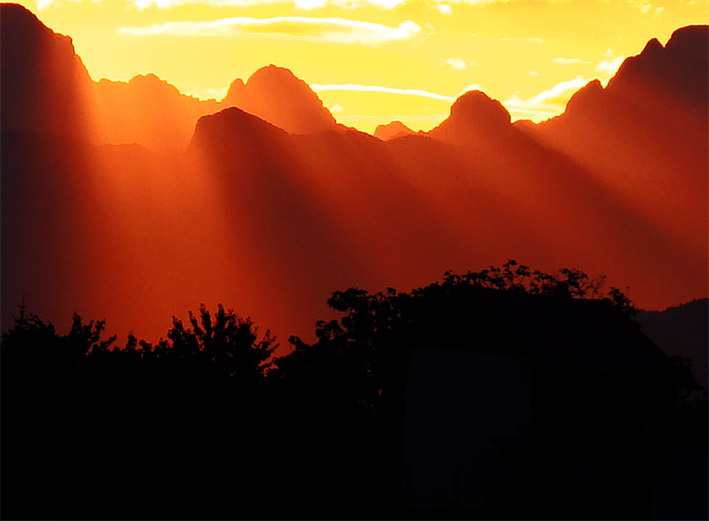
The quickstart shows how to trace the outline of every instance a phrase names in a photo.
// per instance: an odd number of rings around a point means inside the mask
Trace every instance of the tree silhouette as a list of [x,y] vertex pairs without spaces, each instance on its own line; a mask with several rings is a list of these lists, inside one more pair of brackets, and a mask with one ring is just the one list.
[[[342,316],[337,320],[317,322],[314,344],[291,336],[292,353],[272,360],[277,344],[268,330],[262,336],[253,322],[220,305],[213,314],[203,305],[184,322],[174,316],[166,337],[154,345],[129,334],[124,348],[115,346],[115,336],[105,337],[106,321],[85,321],[75,314],[66,336],[22,306],[9,329],[2,337],[2,473],[2,518],[101,518],[109,514],[117,518],[276,518],[391,517],[400,486],[402,428],[409,348],[416,345],[449,346],[470,332],[483,349],[503,350],[518,342],[476,296],[512,292],[552,296],[563,299],[582,298],[604,299],[630,315],[633,309],[628,297],[615,287],[603,294],[603,278],[592,279],[579,270],[565,269],[549,274],[509,261],[502,266],[458,275],[448,271],[441,281],[404,293],[390,288],[375,294],[355,288],[334,292],[327,303]],[[284,486],[273,486],[275,475]]]
[[629,315],[634,316],[636,311],[627,295],[620,289],[611,286],[605,294],[601,293],[606,279],[603,275],[593,279],[581,270],[570,268],[563,268],[555,272],[549,273],[538,270],[532,270],[527,266],[510,259],[501,267],[492,266],[477,272],[469,271],[459,276],[449,271],[444,276],[444,285],[459,286],[466,285],[498,289],[508,291],[518,291],[534,294],[571,298],[592,299],[603,299],[609,301]]
[[392,288],[374,293],[355,288],[334,292],[328,300],[328,306],[344,314],[339,320],[319,321],[316,326],[316,343],[309,345],[296,336],[289,339],[294,348],[289,355],[276,359],[277,374],[284,378],[293,378],[307,373],[311,379],[335,380],[347,383],[347,392],[343,390],[340,396],[373,412],[385,407],[393,388],[401,388],[404,376],[402,371],[405,346],[424,343],[435,345],[455,340],[453,331],[465,325],[479,334],[497,334],[496,344],[504,345],[506,330],[487,327],[494,320],[483,307],[469,310],[476,300],[469,297],[475,287],[565,298],[607,300],[631,317],[636,312],[630,300],[623,291],[613,287],[603,294],[604,277],[592,278],[580,270],[566,268],[550,273],[532,269],[514,260],[509,260],[500,267],[491,266],[480,271],[469,271],[463,274],[445,273],[442,281],[405,293]]
[[227,310],[220,304],[214,316],[202,303],[197,314],[189,311],[189,323],[192,327],[186,327],[180,319],[173,317],[173,326],[168,332],[169,345],[163,342],[158,351],[158,357],[174,357],[199,366],[212,367],[224,376],[233,377],[240,381],[251,381],[262,378],[270,365],[269,358],[278,345],[268,329],[259,340],[258,329],[249,317],[241,318],[231,310]]

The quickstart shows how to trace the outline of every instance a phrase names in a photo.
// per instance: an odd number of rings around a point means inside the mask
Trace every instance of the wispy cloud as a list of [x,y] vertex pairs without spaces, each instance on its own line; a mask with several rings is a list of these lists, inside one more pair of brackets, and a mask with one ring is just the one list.
[[589,64],[590,62],[577,58],[557,57],[552,59],[552,62],[556,64],[562,65]]
[[615,57],[606,59],[599,61],[594,69],[596,73],[598,73],[600,79],[603,83],[605,85],[609,79],[613,77],[626,57],[624,56]]
[[222,100],[226,95],[229,87],[224,87],[222,88],[207,88],[202,91],[198,92],[190,92],[185,94],[194,95],[203,99],[208,99],[212,98],[218,100]]
[[504,38],[500,38],[496,41],[505,42],[522,42],[540,44],[545,42],[542,38],[532,37],[506,37]]
[[405,21],[394,27],[376,23],[338,18],[294,17],[285,16],[269,18],[236,17],[196,22],[172,22],[141,27],[126,27],[119,29],[120,33],[135,36],[153,36],[160,35],[212,37],[220,37],[242,35],[277,38],[285,38],[322,43],[357,44],[376,45],[413,38],[421,34],[421,27],[412,21]]
[[[289,4],[299,9],[312,10],[332,6],[348,9],[354,9],[368,7],[374,7],[391,10],[407,2],[407,0],[133,0],[134,4],[140,9],[156,8],[161,9],[170,9],[187,5],[201,5],[215,7],[247,7],[268,4]],[[40,0],[44,2],[50,2],[53,0]]]
[[453,11],[452,7],[448,4],[444,3],[440,3],[437,5],[437,9],[443,14],[450,15]]
[[576,78],[558,83],[549,89],[529,98],[521,98],[517,95],[512,96],[502,103],[513,115],[522,114],[526,115],[537,121],[562,113],[568,100],[575,92],[586,84],[588,80],[578,75]]
[[485,91],[484,87],[476,83],[473,83],[466,85],[463,89],[456,94],[456,98],[460,97],[462,95],[467,92],[472,91],[478,90],[479,91]]
[[[217,7],[247,7],[268,4],[285,4],[293,6],[299,9],[310,10],[319,9],[327,7],[335,7],[349,10],[374,7],[380,9],[391,10],[409,3],[415,0],[129,0],[140,9],[156,8],[161,9],[170,9],[190,5],[199,5]],[[451,14],[453,10],[451,4],[457,5],[480,6],[498,3],[507,3],[514,0],[430,0],[429,5],[444,14]],[[58,1],[56,0],[38,0],[38,8],[41,10]],[[61,0],[79,2],[84,1],[101,2],[101,0]],[[657,8],[656,12],[661,12],[663,8]],[[648,8],[642,8],[642,12],[646,12]],[[635,3],[640,0],[627,0]],[[552,2],[559,0],[546,0]]]
[[588,80],[578,75],[576,78],[558,83],[551,88],[529,99],[534,103],[554,104],[563,106],[571,95],[586,84]]
[[455,101],[455,97],[446,96],[420,89],[405,89],[371,85],[349,84],[310,84],[310,86],[315,92],[336,91],[366,92],[395,94],[411,96],[415,96],[437,100],[451,102]]
[[470,62],[458,57],[453,57],[449,58],[443,58],[439,60],[439,65],[449,67],[452,69],[458,71],[462,71],[467,69],[475,63]]
[[[268,4],[285,4],[293,6],[299,9],[310,10],[332,7],[347,9],[356,9],[373,7],[381,9],[390,10],[406,5],[415,0],[129,0],[140,9],[156,8],[161,9],[169,9],[189,5],[199,5],[217,7],[245,7]],[[452,5],[483,6],[499,3],[521,2],[526,0],[429,0],[428,5],[444,14],[452,14]],[[664,7],[653,7],[648,0],[624,0],[637,7],[644,14],[651,13],[655,16],[662,15]],[[42,10],[57,2],[57,0],[38,0],[38,10]],[[84,1],[101,2],[101,0],[60,0],[80,2]],[[538,0],[554,3],[562,0]],[[685,0],[691,5],[694,0]],[[506,40],[520,40],[514,38]]]

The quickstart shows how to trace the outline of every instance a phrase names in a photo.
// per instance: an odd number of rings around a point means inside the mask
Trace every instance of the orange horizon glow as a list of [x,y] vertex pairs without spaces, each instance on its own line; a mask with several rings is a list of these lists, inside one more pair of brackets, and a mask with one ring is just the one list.
[[288,68],[311,85],[339,122],[372,134],[376,126],[398,119],[415,130],[429,130],[445,119],[455,98],[467,90],[479,89],[503,103],[514,119],[540,121],[561,113],[571,95],[594,77],[606,83],[626,56],[638,54],[648,40],[656,37],[664,44],[674,30],[682,26],[709,22],[709,1],[652,2],[633,0],[506,0],[424,0],[271,0],[263,3],[250,0],[23,0],[19,1],[55,31],[70,36],[92,79],[126,81],[139,74],[153,73],[177,87],[183,93],[203,99],[222,99],[234,78],[246,79],[259,68],[271,63]]

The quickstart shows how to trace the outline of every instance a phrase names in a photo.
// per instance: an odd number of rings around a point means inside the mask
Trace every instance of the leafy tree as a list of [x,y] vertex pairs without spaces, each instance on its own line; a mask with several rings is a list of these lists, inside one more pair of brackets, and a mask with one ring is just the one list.
[[[173,326],[168,332],[169,344],[162,342],[158,351],[158,358],[172,357],[205,367],[215,368],[224,375],[246,381],[262,377],[270,365],[269,358],[278,345],[268,329],[259,340],[258,329],[249,317],[241,318],[231,310],[225,310],[221,303],[213,316],[202,303],[197,314],[189,312],[189,323],[192,327],[186,327],[180,319],[173,317]],[[148,349],[148,345],[143,345],[144,349]]]
[[609,301],[630,316],[634,316],[636,311],[627,295],[620,289],[611,286],[604,295],[602,291],[605,281],[604,275],[593,279],[579,269],[564,268],[552,273],[547,273],[540,270],[532,270],[527,266],[518,263],[514,260],[509,260],[500,268],[493,266],[477,272],[469,271],[461,276],[448,271],[444,276],[444,285],[459,286],[468,285],[510,291],[518,291],[534,294],[571,298],[592,299],[603,299]]
[[349,395],[342,391],[341,396],[373,412],[388,408],[387,400],[398,401],[395,389],[403,387],[403,358],[406,346],[421,342],[446,343],[448,334],[455,341],[456,330],[465,325],[481,334],[495,335],[495,345],[509,333],[502,327],[495,329],[495,319],[483,308],[470,309],[476,305],[469,292],[474,288],[488,288],[504,291],[569,298],[607,300],[630,316],[636,312],[626,294],[614,287],[603,294],[604,277],[592,278],[580,270],[565,268],[552,273],[534,270],[513,260],[509,260],[500,267],[491,266],[480,271],[461,274],[446,271],[442,281],[406,293],[398,292],[392,288],[372,294],[357,288],[334,292],[328,301],[328,306],[344,314],[339,320],[317,322],[315,344],[309,345],[297,337],[291,337],[290,342],[294,347],[292,353],[275,361],[279,377],[294,379],[299,374],[307,374],[312,378],[348,382]]
[[39,371],[51,370],[59,357],[58,344],[59,338],[52,324],[27,311],[26,306],[22,304],[11,328],[2,335],[2,346],[0,352],[2,356],[2,378],[5,383],[21,383],[35,377]]
[[61,336],[57,334],[54,326],[28,311],[24,304],[19,306],[18,315],[14,317],[14,323],[2,337],[2,356],[4,373],[14,381],[25,381],[29,378],[46,378],[59,375],[63,370],[75,373],[86,360],[87,355],[107,352],[116,339],[116,334],[105,340],[101,338],[105,328],[105,321],[91,321],[85,325],[79,315],[74,314],[71,327],[67,335]]

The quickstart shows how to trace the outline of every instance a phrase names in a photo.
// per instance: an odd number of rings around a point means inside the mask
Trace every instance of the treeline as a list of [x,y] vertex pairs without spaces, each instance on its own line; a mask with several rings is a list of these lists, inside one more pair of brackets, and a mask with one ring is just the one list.
[[120,347],[115,336],[105,338],[105,321],[86,321],[76,315],[67,335],[21,306],[12,326],[2,335],[2,518],[91,519],[320,518],[380,518],[405,515],[397,509],[407,348],[414,344],[446,345],[463,323],[469,329],[489,320],[482,308],[472,315],[463,304],[472,289],[481,287],[562,297],[607,299],[630,316],[635,312],[629,300],[618,288],[603,292],[603,279],[592,279],[580,271],[566,269],[550,275],[510,261],[501,267],[463,274],[446,273],[442,281],[407,293],[388,290],[372,294],[355,288],[334,293],[327,303],[342,314],[339,320],[318,323],[313,345],[291,336],[292,352],[275,358],[276,340],[268,331],[262,333],[251,321],[220,305],[214,313],[203,306],[185,323],[175,317],[166,338],[154,345],[129,335],[126,344]]

